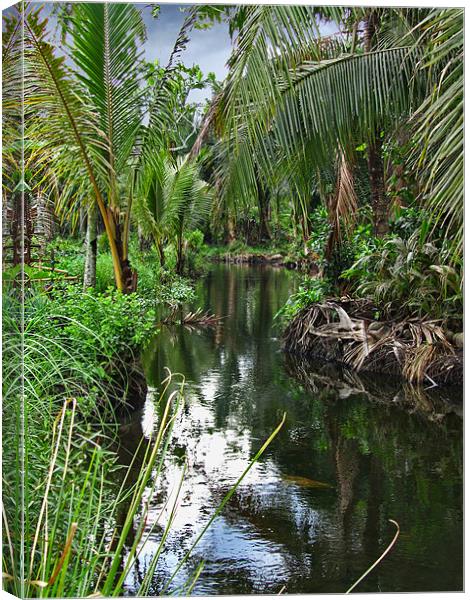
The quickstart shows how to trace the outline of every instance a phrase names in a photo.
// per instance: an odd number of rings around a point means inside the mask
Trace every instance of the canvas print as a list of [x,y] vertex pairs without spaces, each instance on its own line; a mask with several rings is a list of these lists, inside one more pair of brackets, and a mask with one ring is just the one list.
[[236,4],[225,5],[78,2],[17,2],[2,12],[3,110],[2,278],[3,308],[3,590],[20,598],[426,592],[463,590],[463,8]]

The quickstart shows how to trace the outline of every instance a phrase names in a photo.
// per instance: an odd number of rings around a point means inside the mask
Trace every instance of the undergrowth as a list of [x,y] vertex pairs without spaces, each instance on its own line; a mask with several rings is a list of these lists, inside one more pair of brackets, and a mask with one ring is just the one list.
[[[179,499],[178,493],[169,504],[169,518],[162,525],[157,519],[148,527],[149,504],[144,499],[165,491],[165,456],[171,444],[172,428],[184,402],[184,380],[170,373],[160,387],[156,410],[159,420],[151,440],[143,439],[127,468],[119,464],[116,451],[118,421],[113,417],[105,383],[108,368],[120,369],[138,349],[154,325],[153,318],[136,295],[82,293],[76,288],[57,291],[49,297],[30,288],[23,308],[15,288],[4,290],[3,363],[3,482],[4,502],[3,521],[4,541],[3,564],[5,591],[21,597],[57,597],[118,596],[124,594],[126,576],[134,567],[149,536],[160,540],[135,595],[147,596],[175,516]],[[198,535],[191,549],[176,567],[175,574],[188,559],[192,550],[231,497],[244,476],[259,458],[280,429],[281,423],[260,449],[236,484],[230,489]],[[178,588],[178,594],[189,594],[203,568],[202,562],[187,581]],[[165,593],[173,593],[171,577],[165,584]],[[101,401],[101,410],[95,410],[98,397]]]

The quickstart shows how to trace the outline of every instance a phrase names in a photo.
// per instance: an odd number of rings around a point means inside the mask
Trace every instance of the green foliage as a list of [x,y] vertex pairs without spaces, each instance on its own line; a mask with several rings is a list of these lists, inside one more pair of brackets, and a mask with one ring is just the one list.
[[186,236],[203,222],[208,216],[212,203],[212,194],[207,184],[199,178],[199,167],[195,162],[188,159],[179,159],[175,161],[169,152],[164,150],[156,151],[146,155],[145,164],[138,179],[136,195],[137,199],[134,211],[139,224],[145,234],[152,237],[160,254],[160,261],[163,267],[164,255],[164,243],[169,239],[175,244],[177,251],[176,269],[181,273],[185,256],[184,249]]
[[121,386],[124,390],[127,385],[127,369],[138,357],[142,346],[156,331],[155,313],[135,294],[125,295],[112,289],[106,294],[100,294],[92,290],[84,294],[79,286],[68,286],[64,289],[55,289],[49,295],[33,293],[25,298],[25,335],[28,340],[28,353],[25,360],[29,370],[33,369],[40,386],[31,393],[40,398],[45,397],[51,402],[62,398],[63,390],[68,389],[70,394],[77,398],[82,414],[94,413],[98,405],[105,406],[108,387]]
[[34,268],[28,265],[18,265],[6,269],[2,272],[3,282],[10,282],[21,279],[23,272],[25,281],[43,279],[53,280],[62,278],[63,274],[39,268]]
[[369,252],[371,245],[377,239],[372,236],[372,225],[368,221],[369,215],[367,209],[358,211],[358,223],[350,236],[343,231],[340,243],[335,245],[329,257],[325,255],[328,242],[332,229],[326,207],[320,206],[311,214],[312,231],[308,245],[311,250],[318,259],[318,264],[322,268],[324,278],[330,280],[332,288],[340,282],[341,274],[352,265],[359,255]]
[[175,150],[179,154],[183,154],[189,151],[196,135],[195,121],[199,107],[198,103],[189,101],[189,97],[192,91],[203,89],[208,86],[214,86],[216,82],[214,73],[210,73],[205,77],[200,67],[194,64],[190,67],[181,62],[176,63],[170,71],[162,67],[156,59],[153,63],[145,63],[145,77],[150,97],[152,96],[152,91],[161,87],[165,87],[165,93],[168,104],[167,110],[173,114],[173,118],[171,122],[166,123],[170,133]]
[[398,129],[397,137],[391,136],[383,143],[382,152],[385,165],[386,165],[385,172],[392,171],[387,181],[388,194],[394,204],[398,203],[401,207],[414,205],[419,192],[419,188],[416,181],[416,171],[410,163],[409,157],[416,151],[417,140],[407,134],[406,135]]
[[298,312],[312,303],[316,302],[320,302],[331,293],[332,289],[329,280],[322,278],[305,277],[303,281],[296,292],[290,296],[286,303],[276,315],[276,318],[281,318],[281,321],[290,321]]
[[[80,282],[82,281],[84,272],[84,253],[83,242],[76,239],[58,238],[48,245],[48,252],[54,251],[54,264],[55,268],[67,271],[69,275],[78,277]],[[109,252],[109,245],[106,234],[102,234],[98,239],[98,251],[96,269],[96,284],[95,291],[102,293],[106,292],[114,283],[114,271],[112,258]],[[45,264],[50,264],[46,259]]]
[[[84,294],[78,286],[67,286],[64,290],[56,289],[47,295],[32,291],[25,297],[25,333],[28,343],[25,361],[28,371],[33,369],[39,383],[36,389],[31,389],[31,394],[38,398],[46,397],[50,403],[62,398],[64,388],[78,400],[82,414],[94,413],[98,405],[106,405],[107,388],[116,384],[126,386],[127,368],[138,356],[143,345],[156,331],[155,314],[135,295],[124,295],[113,290],[107,295],[91,292]],[[14,304],[9,309],[15,319]]]
[[98,236],[97,243],[97,249],[99,253],[103,253],[108,252],[110,251],[109,240],[107,235],[105,231],[102,234]]
[[331,231],[331,226],[328,217],[328,212],[325,206],[320,206],[314,210],[310,216],[311,229],[311,233],[308,244],[309,249],[319,258],[321,263],[324,259],[324,255],[327,241]]
[[[134,298],[139,298],[142,304],[141,310],[149,309],[153,310],[160,306],[174,307],[194,301],[194,291],[192,282],[187,278],[177,275],[174,271],[176,255],[167,249],[167,265],[163,269],[159,264],[159,258],[154,248],[142,253],[138,249],[137,240],[132,238],[130,245],[132,261],[138,272],[138,288],[137,293],[130,296]],[[70,239],[57,239],[48,247],[55,250],[55,267],[66,270],[71,275],[78,275],[80,282],[83,276],[83,247],[81,241]],[[112,289],[114,280],[112,259],[109,253],[99,252],[97,257],[96,280],[96,286],[94,290],[90,290],[90,295],[103,297],[108,296],[114,298],[115,294]],[[190,272],[201,266],[198,262],[204,254],[203,234],[198,230],[194,230],[188,236],[188,266]],[[67,294],[74,293],[78,300],[80,284],[75,291],[72,286],[66,286]],[[34,273],[36,269],[29,269]],[[99,239],[108,239],[104,236]]]
[[114,274],[112,258],[110,254],[102,254],[98,255],[97,259],[96,270],[96,288],[95,288],[97,292],[103,293],[110,289],[114,284]]
[[461,284],[461,264],[449,265],[448,258],[451,252],[451,243],[443,236],[428,242],[429,214],[420,207],[401,208],[392,223],[390,234],[384,238],[374,237],[367,209],[362,209],[359,214],[361,219],[348,238],[344,238],[329,260],[325,259],[324,249],[330,230],[326,209],[320,207],[310,216],[313,224],[309,247],[318,255],[323,271],[323,279],[306,279],[296,294],[292,295],[279,314],[285,319],[291,319],[300,310],[311,303],[323,300],[325,295],[341,293],[341,280],[349,282],[348,292],[359,297],[371,297],[384,316],[409,315],[424,317],[458,319],[462,313],[463,303]]
[[[393,237],[383,240],[377,240],[375,250],[368,249],[343,276],[355,282],[355,295],[371,297],[387,316],[400,315],[439,318],[459,317],[462,313],[461,265],[450,266],[445,262],[446,250],[437,240],[433,243],[424,241],[419,229],[407,239]],[[449,243],[446,251],[449,252]]]
[[451,249],[451,243],[442,236],[429,241],[428,234],[430,223],[430,214],[419,207],[400,208],[396,218],[392,221],[389,235],[384,238],[378,238],[373,235],[370,224],[358,225],[355,229],[350,242],[352,250],[353,264],[343,270],[341,277],[352,284],[351,292],[358,297],[364,296],[372,298],[384,315],[427,316],[434,318],[458,317],[462,310],[461,265],[457,264],[450,266],[448,259]]
[[392,222],[390,231],[392,236],[400,237],[403,239],[408,239],[419,229],[424,226],[429,225],[430,221],[430,214],[425,210],[418,207],[411,207],[407,208],[405,207],[400,209],[396,218]]
[[195,300],[195,295],[194,288],[190,280],[187,279],[178,275],[172,271],[162,271],[160,279],[155,288],[155,294],[159,304],[163,304],[173,309],[178,307],[183,304],[191,302]]
[[[122,358],[134,356],[144,342],[155,330],[155,313],[147,309],[137,294],[123,294],[111,288],[106,294],[91,291],[84,294],[77,286],[69,286],[65,292],[60,291],[52,294],[51,300],[44,305],[49,317],[45,319],[48,324],[57,324],[62,335],[82,348],[84,353],[87,347],[96,344],[97,336],[100,341],[100,353],[109,356],[113,354]],[[83,334],[88,331],[88,335]]]
[[189,251],[196,253],[201,251],[204,245],[204,235],[202,231],[198,229],[196,229],[188,233],[186,237],[187,247]]

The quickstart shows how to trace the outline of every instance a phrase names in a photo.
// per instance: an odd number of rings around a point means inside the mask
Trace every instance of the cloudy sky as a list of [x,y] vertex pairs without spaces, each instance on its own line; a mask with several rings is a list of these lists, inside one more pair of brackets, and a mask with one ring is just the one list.
[[[204,74],[214,72],[218,80],[222,80],[227,73],[226,62],[231,52],[231,43],[227,23],[217,23],[209,30],[193,30],[190,35],[190,41],[181,57],[185,65],[190,66],[198,63]],[[145,45],[146,58],[150,61],[157,59],[165,66],[184,20],[184,15],[182,11],[183,5],[171,4],[161,4],[160,13],[158,19],[152,18],[151,9],[147,4],[136,4],[142,12],[147,29],[147,41]],[[192,101],[199,101],[210,95],[209,90],[194,90],[191,96]]]

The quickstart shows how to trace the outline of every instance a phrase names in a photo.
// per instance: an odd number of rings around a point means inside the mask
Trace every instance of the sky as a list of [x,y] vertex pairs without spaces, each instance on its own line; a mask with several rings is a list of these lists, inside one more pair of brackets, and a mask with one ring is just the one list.
[[[182,62],[187,66],[198,64],[206,76],[210,72],[214,72],[218,80],[222,80],[227,73],[226,63],[231,51],[231,43],[227,23],[217,23],[209,30],[192,30],[189,42],[186,49],[181,56]],[[154,19],[151,14],[151,8],[145,4],[136,4],[142,12],[147,29],[147,40],[145,44],[145,55],[147,60],[152,61],[157,58],[162,65],[166,65],[185,16],[181,11],[182,5],[169,5],[161,4],[160,13],[158,19]],[[193,91],[190,99],[197,102],[211,96],[210,89]]]
[[[189,43],[181,58],[186,66],[199,65],[206,76],[208,72],[214,72],[218,80],[223,80],[227,73],[226,63],[231,53],[231,42],[228,30],[228,23],[215,23],[210,30],[192,30]],[[151,7],[147,4],[135,4],[142,12],[147,29],[147,41],[145,45],[146,59],[152,61],[156,58],[165,66],[184,19],[181,9],[191,5],[161,4],[159,19],[154,19],[151,14]],[[190,97],[191,101],[201,101],[212,95],[209,89],[204,90],[193,90]],[[335,23],[320,25],[321,34],[328,35],[338,30]]]

